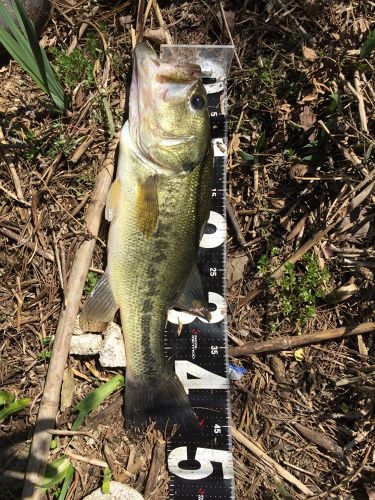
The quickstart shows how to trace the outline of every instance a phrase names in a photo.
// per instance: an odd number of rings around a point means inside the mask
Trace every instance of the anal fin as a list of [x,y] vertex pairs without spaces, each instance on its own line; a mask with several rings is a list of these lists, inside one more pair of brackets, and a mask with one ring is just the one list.
[[174,307],[198,316],[210,321],[211,317],[207,296],[204,291],[200,274],[197,265],[195,264],[183,288],[174,305]]
[[112,320],[118,308],[109,284],[107,270],[102,276],[97,284],[86,300],[81,314],[89,321],[94,322],[108,322]]

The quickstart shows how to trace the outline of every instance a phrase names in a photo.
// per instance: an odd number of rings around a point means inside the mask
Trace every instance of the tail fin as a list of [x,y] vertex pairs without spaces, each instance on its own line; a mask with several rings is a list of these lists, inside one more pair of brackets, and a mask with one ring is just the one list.
[[198,429],[197,420],[186,393],[178,377],[172,371],[166,371],[164,375],[157,378],[145,380],[138,380],[127,376],[125,386],[125,425],[128,430],[134,430],[141,429],[154,421],[159,429],[163,430],[177,424],[182,430],[192,432]]

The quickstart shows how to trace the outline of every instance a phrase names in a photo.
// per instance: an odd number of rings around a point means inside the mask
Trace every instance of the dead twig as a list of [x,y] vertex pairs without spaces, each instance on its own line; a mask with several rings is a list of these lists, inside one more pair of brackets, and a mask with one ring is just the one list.
[[165,31],[166,41],[167,44],[173,44],[173,40],[166,26],[161,13],[157,0],[153,0],[153,6],[156,18],[160,27]]
[[292,349],[296,347],[312,344],[319,343],[323,341],[343,338],[349,336],[374,332],[375,330],[375,322],[365,322],[352,327],[344,327],[329,329],[295,337],[289,336],[285,336],[262,342],[250,343],[243,346],[229,348],[229,354],[234,357],[246,356],[259,353],[268,353]]
[[[51,438],[47,430],[54,426],[59,403],[61,385],[66,362],[69,353],[70,343],[88,269],[89,269],[96,242],[95,236],[82,243],[76,253],[70,274],[66,292],[66,306],[62,308],[54,340],[53,349],[42,399],[36,424],[27,467],[23,492],[23,498],[40,499],[41,495],[40,485],[43,478],[47,462]],[[117,144],[117,139],[111,146],[105,163],[97,177],[91,202],[87,211],[86,224],[88,232],[93,235],[97,235],[106,198],[111,182],[114,170],[114,155]]]
[[108,463],[101,460],[93,458],[92,459],[84,456],[78,455],[74,453],[69,450],[65,450],[64,453],[67,457],[76,460],[80,461],[99,467],[108,468]]
[[227,199],[226,202],[226,207],[228,216],[236,235],[238,241],[242,246],[246,245],[246,241],[243,235],[240,227],[233,209],[229,201]]
[[155,443],[152,455],[152,459],[149,471],[147,478],[144,495],[146,500],[149,496],[156,488],[161,466],[164,460],[165,446],[165,441],[162,439],[157,439],[159,440]]
[[232,435],[234,439],[244,446],[256,457],[264,464],[271,468],[275,472],[284,479],[295,486],[298,490],[307,495],[314,495],[314,492],[306,486],[298,479],[290,473],[283,467],[270,457],[246,436],[246,434],[232,426]]
[[222,2],[219,2],[219,5],[222,19],[226,29],[232,46],[233,46],[234,50],[234,54],[238,65],[241,70],[243,69],[242,65],[237,52],[233,39],[231,32],[229,28],[224,9]]
[[0,232],[9,238],[17,242],[19,247],[24,245],[31,250],[39,255],[40,255],[51,262],[55,262],[55,258],[54,257],[51,253],[43,251],[42,249],[36,248],[36,243],[33,243],[29,241],[25,241],[22,237],[10,230],[4,227],[0,227]]

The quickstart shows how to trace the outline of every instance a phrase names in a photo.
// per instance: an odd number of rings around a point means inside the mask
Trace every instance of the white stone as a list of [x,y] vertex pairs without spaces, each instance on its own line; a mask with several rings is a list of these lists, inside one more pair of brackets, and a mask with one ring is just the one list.
[[124,341],[122,333],[120,326],[115,323],[111,322],[105,332],[99,356],[99,361],[102,367],[108,368],[125,367],[126,365],[125,350]]
[[83,499],[84,500],[144,500],[144,498],[139,492],[127,485],[114,481],[110,481],[110,494],[103,494],[100,487],[97,489]]
[[73,335],[72,337],[70,349],[70,354],[81,355],[94,355],[99,353],[102,343],[102,339],[101,335],[91,334],[83,334],[79,335]]

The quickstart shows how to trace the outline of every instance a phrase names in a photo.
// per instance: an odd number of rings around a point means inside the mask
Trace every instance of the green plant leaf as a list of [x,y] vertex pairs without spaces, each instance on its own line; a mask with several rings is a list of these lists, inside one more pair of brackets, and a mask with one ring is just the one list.
[[255,149],[255,150],[258,154],[263,148],[265,143],[266,137],[264,130],[259,137],[256,144]]
[[17,21],[13,20],[4,3],[0,2],[0,15],[3,21],[4,27],[0,27],[0,42],[13,58],[30,76],[41,89],[49,95],[55,106],[57,111],[63,113],[66,108],[66,98],[63,89],[58,81],[56,74],[48,60],[43,48],[40,45],[33,25],[19,0],[11,0],[10,6],[13,11]]
[[5,405],[12,403],[15,399],[15,397],[12,393],[4,391],[0,391],[0,406]]
[[241,151],[239,152],[241,153],[239,153],[241,157],[244,161],[251,162],[249,161],[254,161],[254,156],[245,152]]
[[9,416],[20,411],[29,405],[31,401],[29,398],[25,398],[14,401],[10,404],[9,405],[4,407],[0,412],[0,423],[3,421]]
[[375,48],[375,30],[374,30],[369,33],[369,34],[367,38],[360,48],[360,58],[364,58],[368,57]]
[[41,487],[44,493],[48,489],[52,488],[63,480],[70,475],[72,476],[72,472],[74,472],[74,469],[70,462],[69,458],[64,456],[54,460],[54,461],[47,465],[46,471]]
[[109,494],[110,492],[110,483],[112,475],[110,468],[106,467],[103,472],[103,481],[102,485],[101,490],[103,494]]
[[305,356],[304,353],[304,349],[302,348],[298,348],[300,349],[296,349],[294,353],[294,358],[295,356],[296,361],[301,362],[303,361]]
[[95,409],[108,397],[114,392],[120,388],[124,386],[124,379],[123,375],[116,375],[111,379],[92,392],[87,396],[79,403],[76,406],[73,411],[78,411],[79,413],[74,422],[72,426],[72,430],[74,431],[78,429],[88,414]]
[[71,464],[66,475],[64,479],[58,499],[59,500],[65,500],[65,498],[67,494],[72,480],[74,475],[74,468]]

